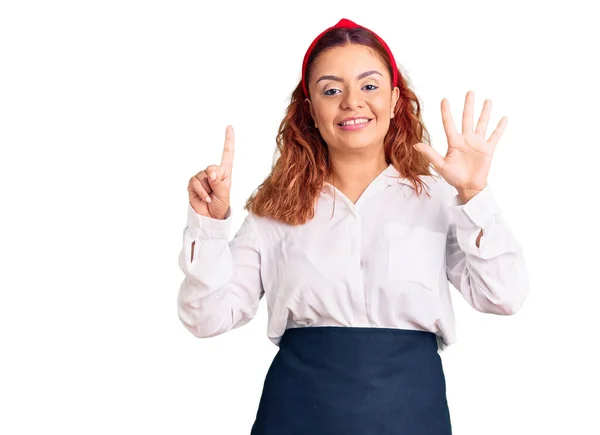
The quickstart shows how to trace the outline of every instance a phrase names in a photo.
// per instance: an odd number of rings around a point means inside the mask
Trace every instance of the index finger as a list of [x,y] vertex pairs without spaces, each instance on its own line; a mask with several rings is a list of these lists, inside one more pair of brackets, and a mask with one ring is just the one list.
[[224,147],[222,157],[221,166],[226,166],[231,170],[232,166],[235,147],[235,138],[233,128],[231,125],[228,125],[226,129],[226,134]]
[[457,134],[455,125],[450,109],[448,99],[444,98],[441,104],[442,117],[442,121],[445,132],[448,139]]

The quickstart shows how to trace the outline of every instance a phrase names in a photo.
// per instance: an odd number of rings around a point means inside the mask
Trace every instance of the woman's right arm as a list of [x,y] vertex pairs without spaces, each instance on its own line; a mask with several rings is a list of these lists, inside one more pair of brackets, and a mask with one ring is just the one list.
[[255,315],[264,292],[260,274],[260,252],[257,237],[256,224],[250,212],[233,239],[229,241],[231,222],[231,208],[227,209],[224,220],[200,215],[188,204],[187,222],[183,235],[183,244],[178,261],[180,269],[184,272],[185,277],[179,288],[177,302],[178,315],[185,327],[197,337],[202,338],[215,336],[248,323]]

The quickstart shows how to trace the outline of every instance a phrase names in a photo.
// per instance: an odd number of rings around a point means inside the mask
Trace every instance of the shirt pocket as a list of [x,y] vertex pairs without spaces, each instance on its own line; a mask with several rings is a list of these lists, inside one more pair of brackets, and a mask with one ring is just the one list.
[[417,283],[431,290],[437,290],[440,283],[440,274],[445,265],[446,234],[430,230],[422,227],[399,224],[394,222],[388,222],[385,228],[386,234],[388,269],[388,281],[408,281]]

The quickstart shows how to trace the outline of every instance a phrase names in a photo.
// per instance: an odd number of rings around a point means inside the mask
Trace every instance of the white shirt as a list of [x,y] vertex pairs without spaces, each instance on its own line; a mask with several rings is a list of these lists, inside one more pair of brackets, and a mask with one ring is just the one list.
[[[286,328],[313,326],[385,327],[430,331],[436,334],[439,351],[455,342],[455,323],[449,284],[459,291],[469,304],[478,311],[503,315],[513,314],[521,307],[530,289],[522,249],[502,217],[489,185],[463,205],[459,202],[457,190],[439,176],[420,176],[430,188],[431,200],[423,191],[419,198],[408,179],[400,178],[397,170],[390,164],[365,190],[355,204],[333,185],[325,183],[319,195],[314,218],[303,225],[293,226],[249,213],[230,242],[231,207],[222,221],[197,214],[189,204],[183,243],[178,263],[185,276],[178,293],[177,306],[180,320],[196,337],[211,337],[244,325],[254,317],[264,294],[268,310],[267,337],[277,346]],[[482,228],[483,234],[478,248],[475,242]],[[335,190],[335,214],[331,215]],[[194,255],[191,261],[192,244],[195,240]]]

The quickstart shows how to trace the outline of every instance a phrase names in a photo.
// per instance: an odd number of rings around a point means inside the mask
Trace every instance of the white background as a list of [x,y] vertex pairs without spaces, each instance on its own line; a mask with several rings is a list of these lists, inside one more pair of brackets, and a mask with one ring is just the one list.
[[244,219],[243,203],[269,172],[275,148],[275,136],[291,93],[299,81],[302,57],[315,36],[344,17],[376,31],[387,42],[423,104],[423,115],[435,148],[444,155],[447,147],[441,121],[440,102],[446,96],[459,129],[466,91],[475,91],[476,120],[486,97],[494,100],[488,135],[504,115],[509,122],[496,150],[489,180],[503,215],[525,250],[532,293],[521,310],[514,316],[485,315],[473,310],[453,288],[459,341],[442,353],[454,434],[598,434],[599,387],[597,349],[600,257],[598,253],[599,85],[597,20],[586,2],[431,2],[397,1],[387,3],[339,1],[263,2],[140,1],[15,1],[0,2],[0,291],[0,434],[250,434],[265,375],[277,348],[266,338],[266,300],[251,323],[215,338],[197,339],[177,320],[176,295],[183,276],[177,265],[188,198],[186,188],[190,176],[210,164],[219,164],[227,123],[235,126],[236,143],[232,200],[234,232]]

